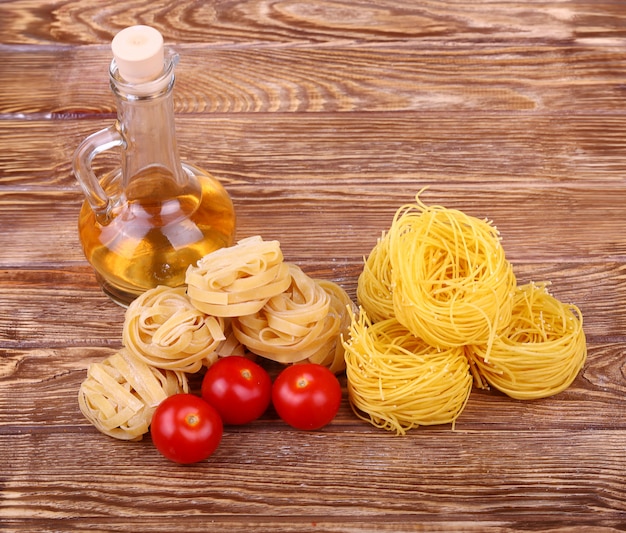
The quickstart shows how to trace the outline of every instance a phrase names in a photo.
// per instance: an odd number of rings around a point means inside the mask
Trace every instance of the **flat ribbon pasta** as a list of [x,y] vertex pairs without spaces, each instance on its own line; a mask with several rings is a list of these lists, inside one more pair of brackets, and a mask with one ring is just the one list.
[[228,318],[225,318],[225,331],[224,329],[225,340],[220,344],[216,350],[218,357],[225,357],[235,355],[246,357],[253,359],[255,358],[254,356],[250,357],[250,355],[246,350],[245,346],[242,345],[236,337],[233,331],[232,324],[232,319]]
[[93,363],[88,367],[87,376],[80,387],[78,395],[79,407],[84,416],[102,433],[121,440],[140,440],[148,430],[154,412],[161,401],[174,394],[188,391],[188,383],[185,373],[158,369],[145,363],[127,350],[123,349],[107,358],[102,362]]
[[159,368],[191,373],[197,372],[204,366],[209,366],[217,360],[220,344],[226,340],[224,318],[207,315],[193,306],[187,297],[185,287],[174,288],[159,286],[145,292],[131,303],[126,312],[122,336],[126,348],[146,363]]
[[362,309],[360,314],[352,317],[349,337],[344,342],[349,400],[355,415],[373,425],[402,435],[414,427],[437,424],[454,423],[463,410],[471,392],[472,382],[469,366],[462,347],[435,348],[412,334],[394,318],[372,323]]
[[515,399],[538,399],[556,394],[569,387],[585,363],[587,351],[582,315],[576,306],[564,304],[549,294],[545,284],[529,283],[518,288],[515,294],[512,320],[495,340],[489,352],[485,346],[471,346],[467,351],[482,378],[497,389]]
[[338,338],[348,323],[346,305],[351,302],[345,291],[331,282],[313,280],[296,265],[287,263],[289,269],[290,285],[285,291],[269,299],[259,311],[250,315],[233,318],[233,330],[237,339],[252,352],[264,357],[281,363],[316,362],[328,367],[334,372],[339,372],[345,368],[341,343]]
[[201,259],[196,266],[191,265],[186,272],[187,293],[191,301],[196,308],[212,316],[233,317],[257,313],[270,298],[286,290],[290,282],[288,266],[283,262],[283,255],[278,241],[263,241],[259,235],[240,240],[236,245],[214,251]]

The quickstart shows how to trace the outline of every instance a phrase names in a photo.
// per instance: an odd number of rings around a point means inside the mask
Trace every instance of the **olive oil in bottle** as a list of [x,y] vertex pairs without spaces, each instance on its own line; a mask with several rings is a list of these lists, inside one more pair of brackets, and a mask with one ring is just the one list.
[[[234,244],[235,216],[232,201],[223,186],[209,174],[195,166],[181,162],[176,145],[172,91],[174,84],[174,69],[178,56],[172,52],[165,54],[161,34],[148,26],[134,26],[119,33],[113,40],[113,59],[110,69],[110,83],[117,102],[118,118],[113,125],[90,136],[79,146],[74,157],[74,172],[86,196],[79,217],[79,234],[84,253],[105,293],[120,305],[126,305],[143,292],[158,285],[178,286],[184,283],[187,267],[214,250]],[[121,168],[101,177],[94,175],[91,164],[95,154],[119,146],[122,153]]]

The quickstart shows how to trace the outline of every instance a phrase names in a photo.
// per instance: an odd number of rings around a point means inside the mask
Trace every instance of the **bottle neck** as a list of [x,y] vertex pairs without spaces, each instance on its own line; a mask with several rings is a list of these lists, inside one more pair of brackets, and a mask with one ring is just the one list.
[[[173,99],[173,89],[175,81],[174,68],[179,57],[175,54],[171,54],[166,58],[163,74],[156,80],[140,84],[128,84],[119,76],[114,60],[111,65],[110,74],[111,86],[117,100],[117,108],[118,116],[117,125],[124,141],[122,159],[122,187],[124,197],[128,200],[154,194],[176,196],[184,194],[189,185],[189,176],[183,169],[178,152],[176,140]],[[147,175],[152,176],[152,183],[146,180]]]

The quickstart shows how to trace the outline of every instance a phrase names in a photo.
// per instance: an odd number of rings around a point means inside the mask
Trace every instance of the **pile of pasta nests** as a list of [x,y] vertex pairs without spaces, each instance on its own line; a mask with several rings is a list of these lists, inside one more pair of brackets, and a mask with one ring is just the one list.
[[256,355],[282,363],[312,362],[324,365],[337,374],[345,369],[344,350],[340,336],[349,326],[353,304],[346,292],[338,285],[329,281],[311,279],[296,264],[285,262],[278,241],[264,241],[259,235],[241,240],[233,246],[216,250],[188,268],[185,285],[177,288],[161,286],[148,290],[131,303],[126,311],[122,333],[123,348],[102,361],[90,364],[78,395],[79,406],[84,416],[102,433],[123,440],[139,440],[148,430],[154,412],[161,401],[174,394],[189,391],[188,376],[212,365],[218,358],[233,355]]
[[402,435],[415,426],[454,423],[464,409],[472,389],[493,387],[516,399],[537,399],[555,394],[570,386],[585,362],[587,351],[580,309],[561,302],[547,292],[547,283],[529,283],[518,287],[511,263],[506,259],[497,230],[491,223],[442,206],[426,206],[416,194],[416,202],[401,207],[366,259],[357,284],[358,309],[342,287],[330,281],[312,279],[294,264],[285,262],[278,241],[265,241],[258,235],[209,254],[187,270],[185,286],[174,288],[158,286],[134,300],[126,311],[122,334],[123,348],[101,362],[91,363],[78,393],[80,410],[98,430],[117,439],[138,440],[147,432],[156,407],[165,397],[189,390],[188,376],[212,365],[220,357],[232,355],[259,356],[281,363],[316,362],[336,373],[346,371],[349,401],[356,416],[376,426]]
[[548,292],[546,282],[518,285],[511,265],[505,256],[499,233],[491,222],[469,216],[458,210],[424,204],[417,194],[416,202],[398,208],[388,231],[383,233],[367,258],[357,286],[358,315],[352,314],[350,330],[344,342],[349,398],[355,414],[376,426],[401,434],[418,425],[454,423],[465,407],[472,387],[487,388],[491,386],[516,399],[536,399],[556,394],[571,385],[585,362],[587,353],[582,314],[576,306],[562,303]]

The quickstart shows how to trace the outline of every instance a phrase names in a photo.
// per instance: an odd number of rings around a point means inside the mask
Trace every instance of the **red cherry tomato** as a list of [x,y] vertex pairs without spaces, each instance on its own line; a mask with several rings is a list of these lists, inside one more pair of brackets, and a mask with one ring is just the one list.
[[175,462],[183,464],[194,463],[206,459],[217,449],[223,434],[223,424],[216,410],[200,397],[190,394],[181,393],[168,397],[159,404],[153,416],[150,429],[153,443],[163,456]]
[[272,402],[279,416],[288,424],[295,428],[305,430],[313,430],[321,428],[331,422],[336,415],[340,406],[342,393],[340,383],[334,374],[327,368],[321,365],[312,363],[304,363],[286,367],[275,379],[272,390]]
[[230,356],[217,360],[207,371],[203,379],[201,390],[202,397],[218,411],[224,424],[231,425],[242,425],[257,419],[265,412],[271,400],[271,379],[265,369],[256,363],[242,356]]

